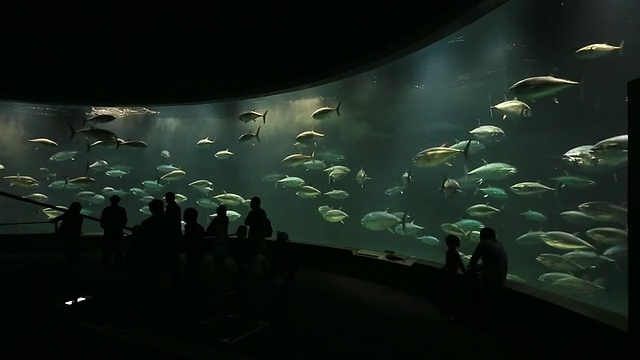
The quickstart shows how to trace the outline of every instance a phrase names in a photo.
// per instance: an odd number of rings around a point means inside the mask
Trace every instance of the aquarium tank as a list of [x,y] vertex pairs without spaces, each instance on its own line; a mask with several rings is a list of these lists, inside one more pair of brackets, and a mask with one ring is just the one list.
[[[640,76],[640,1],[557,1],[513,0],[449,36],[409,55],[379,68],[319,86],[254,99],[179,106],[141,104],[137,107],[72,107],[3,102],[0,106],[0,190],[61,207],[80,200],[84,214],[99,217],[112,195],[120,195],[132,227],[149,216],[148,201],[174,191],[182,210],[193,206],[199,213],[199,222],[206,226],[219,204],[227,204],[233,230],[249,212],[248,199],[258,195],[275,229],[289,232],[291,240],[320,245],[393,252],[442,264],[446,248],[443,237],[453,233],[462,239],[460,251],[468,257],[478,242],[480,228],[493,227],[509,255],[509,279],[627,316],[627,225],[628,152],[627,82]],[[61,213],[6,199],[0,213],[3,222],[44,221]],[[97,222],[84,221],[84,233],[101,232]],[[3,232],[34,232],[34,227],[2,227]]]

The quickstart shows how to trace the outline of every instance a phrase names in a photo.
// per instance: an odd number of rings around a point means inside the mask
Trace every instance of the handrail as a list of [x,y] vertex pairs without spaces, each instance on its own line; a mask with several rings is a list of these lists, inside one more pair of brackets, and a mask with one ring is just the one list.
[[50,224],[50,221],[34,221],[30,222],[22,222],[4,223],[0,223],[0,226],[16,226],[21,225],[40,224]]
[[[6,192],[0,191],[0,195],[5,197],[39,206],[45,208],[51,208],[59,211],[64,212],[68,211],[68,209],[63,208],[53,205],[31,199],[26,198]],[[89,215],[79,214],[85,218],[93,221],[100,222],[100,219]],[[132,231],[132,228],[124,227],[125,230]]]

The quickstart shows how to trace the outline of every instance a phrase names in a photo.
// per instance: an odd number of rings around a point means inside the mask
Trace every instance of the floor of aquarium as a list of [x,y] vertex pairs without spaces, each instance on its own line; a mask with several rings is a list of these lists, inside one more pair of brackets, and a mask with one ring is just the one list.
[[24,357],[34,355],[46,347],[49,355],[70,358],[111,358],[117,356],[147,356],[160,355],[178,358],[257,359],[263,358],[298,359],[375,358],[401,357],[408,358],[466,358],[473,356],[500,358],[537,358],[546,351],[527,336],[509,336],[509,329],[498,329],[450,322],[435,304],[421,296],[410,295],[396,289],[334,273],[302,268],[294,282],[286,286],[277,278],[263,276],[258,269],[249,277],[244,298],[240,299],[231,276],[207,272],[206,307],[196,314],[187,315],[188,309],[176,308],[150,320],[133,320],[109,302],[117,297],[121,303],[128,301],[125,295],[114,290],[123,280],[123,271],[113,271],[111,276],[100,278],[99,253],[83,254],[81,285],[83,301],[69,306],[63,303],[71,298],[62,279],[62,259],[53,259],[50,255],[4,256],[0,264],[0,278],[7,290],[2,301],[3,324],[0,328],[0,346]]

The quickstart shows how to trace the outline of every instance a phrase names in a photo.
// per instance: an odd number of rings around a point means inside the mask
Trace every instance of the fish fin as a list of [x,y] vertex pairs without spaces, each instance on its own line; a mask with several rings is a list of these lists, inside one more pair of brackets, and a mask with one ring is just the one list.
[[450,167],[454,165],[450,164],[452,163],[446,162],[445,163],[446,166],[450,166]]
[[261,127],[262,126],[259,126],[255,135],[257,141],[260,142],[261,142],[259,135]]
[[552,99],[554,103],[559,104],[559,102],[557,98],[558,97],[553,97],[553,99]]
[[508,117],[507,116],[505,113],[502,117],[502,120],[504,120]]
[[487,165],[488,164],[486,160],[485,159],[481,159],[483,163],[483,165]]
[[268,110],[264,110],[266,111],[264,112],[262,117],[263,119],[263,124],[266,124],[266,116],[268,112]]
[[340,109],[341,103],[340,101],[336,107],[336,113],[339,117],[340,115]]
[[68,123],[68,126],[70,130],[71,134],[69,142],[70,141],[72,141],[77,132],[76,131],[70,123]]

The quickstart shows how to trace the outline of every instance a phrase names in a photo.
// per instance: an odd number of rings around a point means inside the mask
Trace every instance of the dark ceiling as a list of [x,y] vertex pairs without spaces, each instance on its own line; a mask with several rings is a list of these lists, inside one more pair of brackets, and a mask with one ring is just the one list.
[[19,22],[5,39],[2,64],[6,72],[0,82],[0,99],[36,103],[75,105],[128,106],[208,102],[253,97],[316,85],[376,67],[434,42],[489,12],[507,0],[450,0],[422,2],[367,2],[365,8],[345,2],[328,10],[319,10],[299,3],[280,9],[247,13],[218,12],[216,17],[209,17],[207,8],[188,10],[196,16],[184,17],[177,12],[172,18],[123,11],[114,16],[98,15],[81,20],[72,16],[43,21],[31,18],[30,23]]

